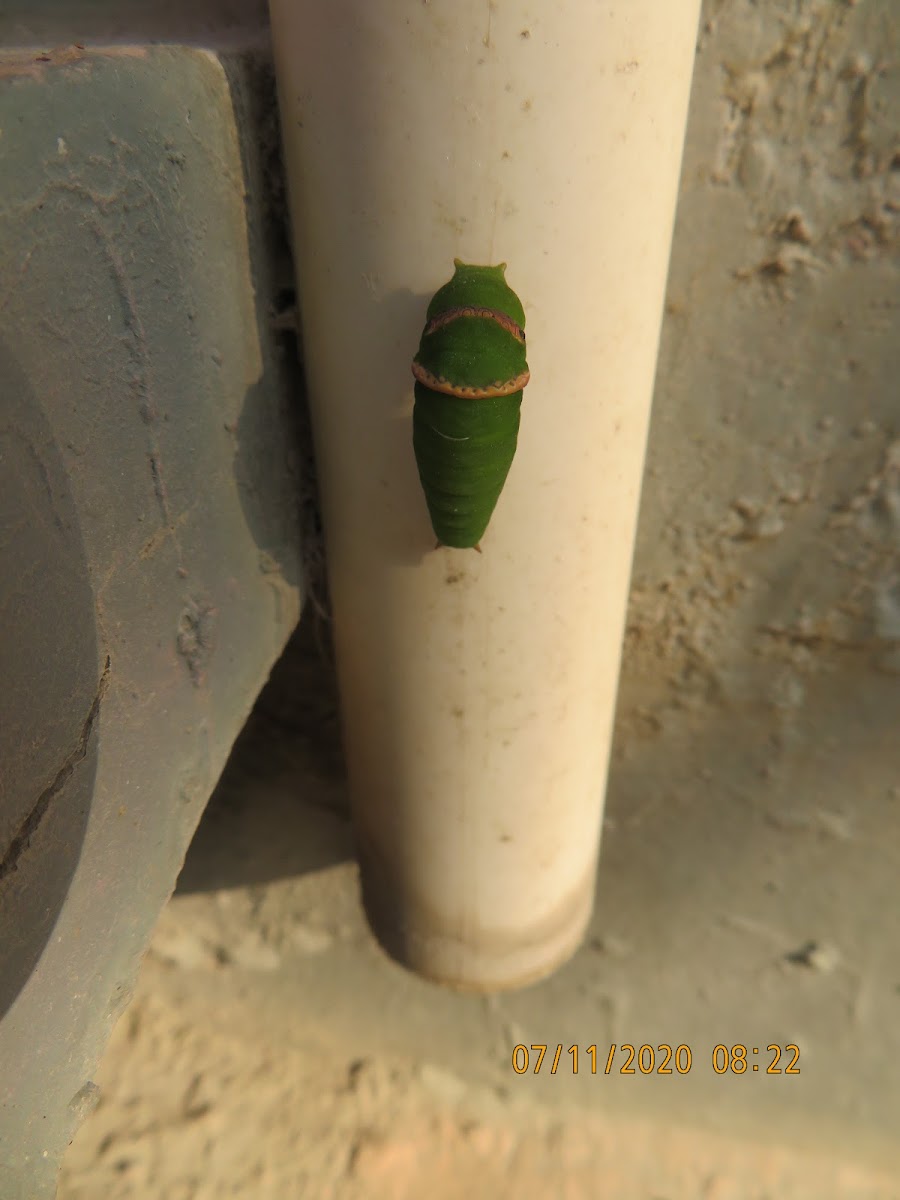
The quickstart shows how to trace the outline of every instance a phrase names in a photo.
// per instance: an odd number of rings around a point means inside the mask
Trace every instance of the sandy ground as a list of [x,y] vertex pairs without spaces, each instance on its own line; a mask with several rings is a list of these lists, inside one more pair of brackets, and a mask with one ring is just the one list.
[[[147,962],[134,1004],[118,1029],[99,1076],[104,1098],[70,1150],[60,1199],[205,1200],[229,1195],[268,1200],[305,1196],[350,1198],[612,1196],[627,1200],[728,1200],[854,1197],[884,1200],[900,1195],[899,1177],[817,1155],[642,1120],[622,1120],[535,1106],[513,1092],[481,1089],[427,1063],[385,1055],[353,1058],[346,1045],[302,1019],[302,996],[296,996],[296,1033],[290,1047],[253,1019],[241,1001],[241,975],[250,968],[175,966],[154,951]],[[180,935],[177,904],[160,930],[160,941]],[[197,986],[197,970],[214,972]]]
[[[878,1012],[875,986],[860,1000],[836,946],[804,951],[799,930],[766,927],[757,911],[740,919],[740,889],[730,897],[733,923],[716,934],[707,918],[693,914],[702,937],[683,940],[674,954],[638,945],[640,921],[653,923],[658,888],[633,886],[656,871],[646,835],[631,852],[621,846],[622,826],[634,821],[621,766],[614,779],[596,927],[583,951],[552,980],[519,993],[490,998],[455,995],[414,978],[386,958],[372,939],[359,906],[337,735],[333,681],[306,622],[262,697],[193,842],[177,892],[159,924],[136,990],[96,1077],[98,1103],[68,1151],[59,1200],[203,1200],[230,1195],[262,1200],[289,1197],[618,1197],[624,1200],[781,1200],[900,1197],[900,1169],[890,1156],[899,1107],[895,1086],[879,1084],[875,1120],[860,1080],[876,1078],[880,1057],[863,1010],[847,1025],[838,1019],[841,1006]],[[715,1040],[735,1041],[768,1021],[768,1042],[800,1042],[800,1077],[717,1076],[705,1058]],[[587,1042],[680,1041],[694,1048],[690,1075],[629,1077],[588,1066]],[[561,1067],[517,1075],[510,1062],[515,1044],[564,1043]],[[731,988],[720,969],[725,948],[739,977],[741,954],[753,957],[757,994]],[[786,844],[788,878],[809,846],[803,830],[773,831],[773,845]],[[817,827],[808,836],[819,848],[847,853],[847,838]],[[641,912],[629,923],[610,914],[626,904],[624,886]],[[567,1048],[581,1045],[581,1070],[573,1077]],[[688,887],[687,903],[708,904],[709,894]],[[640,871],[624,871],[633,852],[643,859]]]

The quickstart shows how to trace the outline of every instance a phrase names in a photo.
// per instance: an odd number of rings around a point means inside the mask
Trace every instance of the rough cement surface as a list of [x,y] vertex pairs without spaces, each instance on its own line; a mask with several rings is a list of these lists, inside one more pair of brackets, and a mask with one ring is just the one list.
[[[137,997],[98,1076],[101,1103],[70,1150],[62,1197],[338,1196],[613,1196],[646,1200],[900,1197],[900,965],[900,835],[900,454],[897,221],[900,210],[900,80],[892,0],[709,3],[704,10],[639,535],[594,925],[582,952],[550,981],[494,1000],[450,994],[407,975],[377,952],[359,912],[331,697],[302,646],[264,700],[194,841],[177,895],[159,928]],[[602,1074],[584,1069],[586,1049],[624,1043],[689,1045],[694,1062],[688,1075]],[[800,1076],[715,1073],[711,1053],[715,1045],[798,1046]],[[564,1068],[516,1076],[510,1064],[514,1045],[562,1044]],[[567,1047],[580,1046],[582,1070],[573,1076]]]

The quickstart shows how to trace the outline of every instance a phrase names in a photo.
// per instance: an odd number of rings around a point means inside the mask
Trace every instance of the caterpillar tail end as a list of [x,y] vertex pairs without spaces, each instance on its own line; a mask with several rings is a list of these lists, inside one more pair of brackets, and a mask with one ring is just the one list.
[[[479,554],[483,553],[480,543],[475,543],[471,548],[478,552]],[[445,544],[438,540],[435,544],[434,549],[437,550],[444,547]]]

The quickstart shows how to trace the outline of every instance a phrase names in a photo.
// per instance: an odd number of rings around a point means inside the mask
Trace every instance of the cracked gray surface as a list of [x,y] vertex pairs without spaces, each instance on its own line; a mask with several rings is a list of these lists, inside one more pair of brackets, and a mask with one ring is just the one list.
[[76,768],[86,757],[91,736],[100,711],[100,705],[108,684],[110,667],[110,660],[108,656],[98,686],[75,747],[67,756],[51,783],[42,791],[18,828],[0,860],[0,883],[12,872],[18,870],[19,860],[27,851],[44,818],[51,803],[63,790]]
[[231,83],[219,61],[204,51],[122,47],[96,51],[73,47],[46,55],[0,54],[0,112],[6,168],[0,187],[0,456],[0,680],[0,781],[0,1192],[5,1200],[51,1197],[61,1151],[97,1096],[89,1075],[130,992],[148,936],[172,889],[195,825],[251,705],[299,615],[301,573],[294,429],[281,361],[268,326],[275,290],[261,208],[244,204],[261,166],[256,148],[240,146],[230,88],[242,88],[241,63],[233,63]]

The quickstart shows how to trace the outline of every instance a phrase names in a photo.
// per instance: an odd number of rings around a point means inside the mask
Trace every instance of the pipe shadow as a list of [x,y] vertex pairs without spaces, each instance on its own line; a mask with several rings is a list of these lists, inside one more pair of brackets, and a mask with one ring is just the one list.
[[274,669],[236,743],[190,845],[175,891],[180,894],[254,885],[317,871],[353,857],[349,805],[341,744],[337,687],[327,631],[310,605]]

